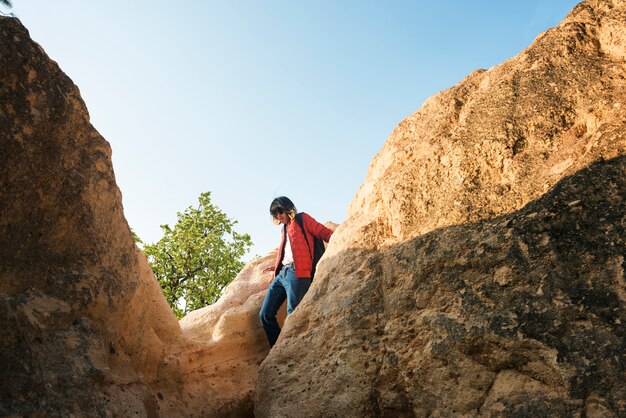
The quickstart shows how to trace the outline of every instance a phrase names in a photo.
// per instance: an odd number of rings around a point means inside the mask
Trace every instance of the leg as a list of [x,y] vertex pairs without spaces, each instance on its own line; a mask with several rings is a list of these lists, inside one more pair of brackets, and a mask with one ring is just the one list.
[[273,347],[280,333],[280,327],[276,318],[276,315],[280,307],[286,298],[286,292],[280,280],[279,281],[280,273],[271,283],[268,289],[261,309],[259,315],[262,324],[270,345],[270,347]]
[[285,272],[284,283],[284,288],[286,292],[288,305],[287,308],[287,313],[291,314],[298,305],[308,290],[313,280],[309,278],[296,278],[294,269],[291,267]]

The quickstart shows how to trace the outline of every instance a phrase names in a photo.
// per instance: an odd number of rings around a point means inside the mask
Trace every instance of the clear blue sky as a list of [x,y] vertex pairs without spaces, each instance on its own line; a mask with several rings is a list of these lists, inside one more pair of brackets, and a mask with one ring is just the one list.
[[559,23],[578,1],[574,0],[304,1],[145,1],[14,0],[13,12],[41,45],[78,86],[90,112],[93,125],[112,145],[114,168],[128,222],[144,241],[155,242],[161,237],[160,224],[175,224],[176,213],[195,203],[203,191],[211,191],[213,202],[238,222],[238,231],[251,233],[255,246],[251,253],[263,255],[279,244],[278,228],[272,225],[267,211],[273,197],[289,195],[299,208],[321,221],[343,222],[348,205],[364,179],[370,162],[395,126],[405,117],[417,110],[430,95],[452,86],[478,67],[487,69],[515,55],[531,43],[539,33]]

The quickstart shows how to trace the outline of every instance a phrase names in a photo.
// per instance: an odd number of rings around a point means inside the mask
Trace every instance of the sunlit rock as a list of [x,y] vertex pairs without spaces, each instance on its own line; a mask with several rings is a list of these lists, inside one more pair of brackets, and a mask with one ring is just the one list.
[[255,411],[257,417],[292,416],[626,416],[625,356],[624,221],[626,125],[625,1],[584,1],[556,28],[546,31],[517,56],[491,69],[475,71],[459,84],[430,98],[422,108],[399,124],[371,164],[367,177],[351,204],[347,220],[337,229],[311,290],[289,320],[279,341],[262,365],[257,384]]

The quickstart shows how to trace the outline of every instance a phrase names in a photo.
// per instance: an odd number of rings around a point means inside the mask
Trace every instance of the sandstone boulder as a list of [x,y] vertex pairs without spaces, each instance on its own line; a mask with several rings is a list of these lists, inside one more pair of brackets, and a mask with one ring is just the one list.
[[170,311],[143,256],[136,249],[124,217],[110,161],[110,147],[89,123],[89,116],[76,87],[45,54],[16,19],[0,17],[0,209],[0,416],[251,416],[256,384],[256,416],[622,416],[626,414],[624,312],[624,177],[626,65],[625,1],[592,0],[581,3],[559,26],[543,34],[522,54],[492,69],[475,72],[458,85],[435,96],[398,126],[373,162],[367,178],[351,204],[347,221],[335,234],[309,294],[287,322],[278,343],[256,373],[269,348],[256,317],[267,285],[261,270],[272,262],[273,253],[246,266],[216,305],[193,313],[179,323]]
[[[543,33],[525,50],[515,57],[489,70],[477,70],[457,85],[428,99],[421,109],[408,117],[398,125],[371,164],[367,177],[351,204],[349,211],[350,222],[343,226],[342,241],[352,237],[361,243],[333,245],[336,250],[365,242],[370,246],[399,242],[441,227],[488,218],[517,210],[543,194],[564,176],[572,174],[600,158],[609,159],[625,152],[622,133],[626,109],[624,71],[626,32],[623,1],[591,0],[580,3],[560,25]],[[364,240],[362,234],[373,238]]]
[[626,156],[595,164],[560,182],[545,195],[516,212],[485,220],[442,228],[381,250],[355,248],[324,260],[324,276],[317,281],[288,322],[283,335],[262,366],[257,384],[256,416],[623,416],[626,406],[626,386],[624,382],[625,335],[624,228]]
[[[269,352],[269,345],[260,323],[259,313],[268,285],[268,274],[263,274],[261,270],[272,265],[276,256],[276,250],[266,256],[249,263],[226,289],[224,295],[213,305],[191,312],[181,319],[180,323],[184,337],[195,347],[183,353],[181,383],[189,390],[205,397],[202,401],[212,406],[211,414],[216,417],[227,416],[238,417],[253,416],[253,412],[256,380],[260,364]],[[210,386],[212,391],[208,397],[196,388]],[[284,306],[279,313],[279,322],[283,324],[286,313]],[[179,411],[182,416],[192,416],[192,411]]]
[[626,125],[626,1],[591,0],[580,3],[560,25],[542,34],[521,54],[491,69],[476,71],[456,86],[434,96],[396,128],[371,165],[366,180],[352,202],[347,221],[338,228],[309,293],[287,323],[280,340],[263,363],[257,383],[256,416],[618,416],[626,415],[625,352],[624,220]]
[[17,19],[0,17],[0,168],[0,214],[0,310],[1,332],[0,369],[0,414],[47,415],[101,415],[113,401],[119,405],[110,409],[122,414],[134,414],[136,410],[151,411],[156,408],[156,398],[146,383],[156,379],[166,368],[171,356],[163,346],[177,345],[181,335],[178,323],[169,313],[157,284],[145,276],[146,268],[138,254],[122,212],[121,197],[111,169],[109,145],[89,123],[89,117],[77,88],[30,38]]
[[89,122],[89,115],[76,86],[32,39],[17,18],[0,17],[0,197],[0,416],[164,416],[169,417],[252,416],[255,381],[259,364],[270,350],[257,317],[267,283],[260,270],[273,263],[274,253],[248,265],[226,291],[225,296],[215,306],[187,316],[180,326],[166,302],[143,255],[137,249],[123,215],[121,196],[112,171],[110,147]]

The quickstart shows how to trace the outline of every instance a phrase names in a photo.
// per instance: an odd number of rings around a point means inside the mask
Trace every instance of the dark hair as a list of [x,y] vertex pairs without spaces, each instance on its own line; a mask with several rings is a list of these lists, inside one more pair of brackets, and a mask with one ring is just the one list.
[[273,217],[279,213],[290,212],[292,211],[297,212],[296,208],[292,201],[288,198],[284,196],[276,197],[272,202],[270,206],[270,213]]

